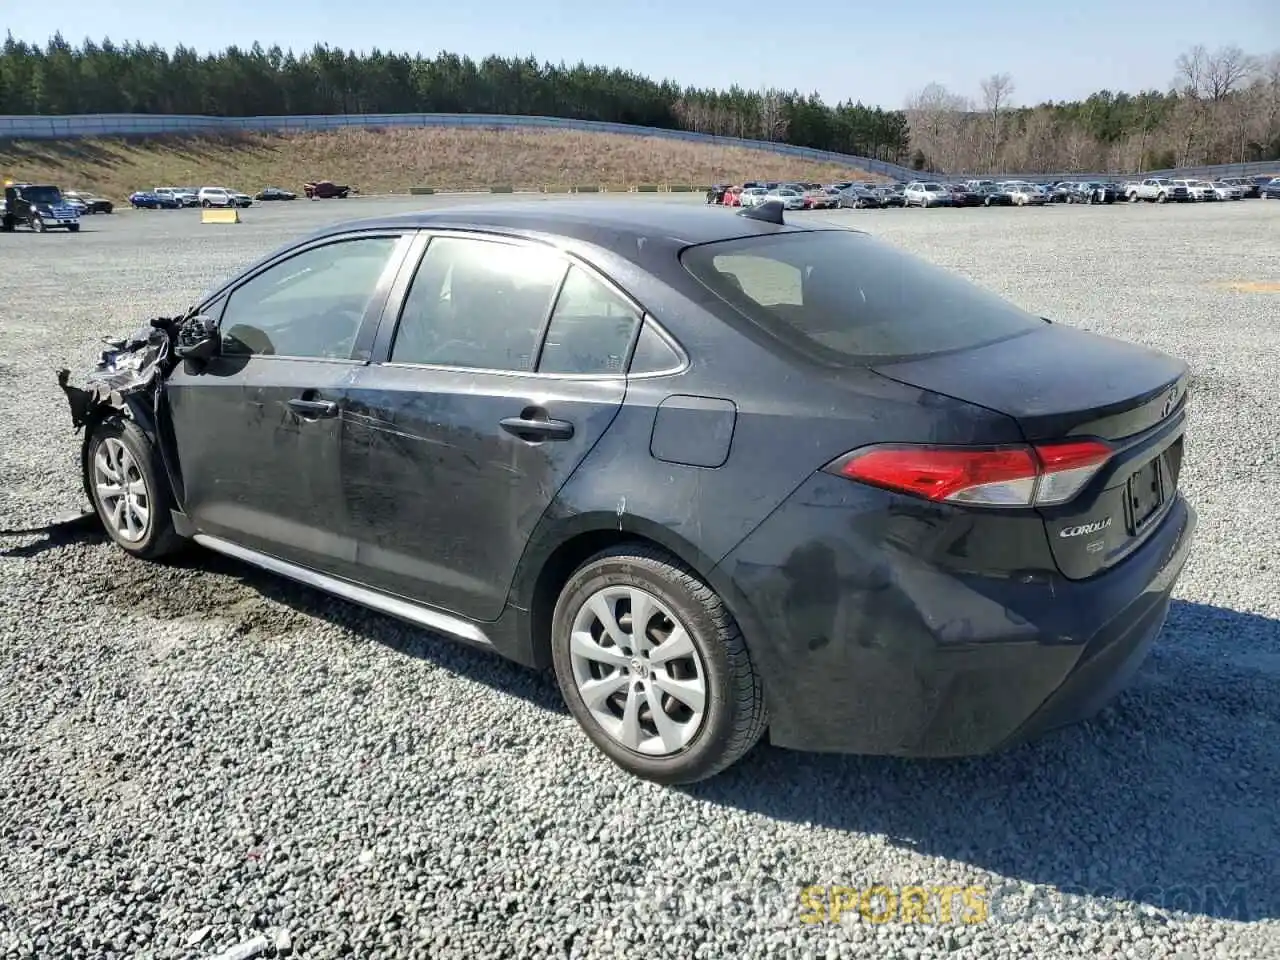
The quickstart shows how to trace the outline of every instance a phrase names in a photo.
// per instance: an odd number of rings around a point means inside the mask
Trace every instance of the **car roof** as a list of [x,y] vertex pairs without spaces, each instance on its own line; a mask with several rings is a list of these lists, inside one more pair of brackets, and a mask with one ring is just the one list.
[[315,236],[323,236],[350,230],[404,228],[471,229],[512,233],[529,236],[557,237],[589,243],[633,259],[637,246],[654,245],[674,253],[686,246],[751,236],[839,228],[814,225],[780,225],[702,206],[657,202],[588,199],[486,203],[424,210],[397,215],[333,224]]

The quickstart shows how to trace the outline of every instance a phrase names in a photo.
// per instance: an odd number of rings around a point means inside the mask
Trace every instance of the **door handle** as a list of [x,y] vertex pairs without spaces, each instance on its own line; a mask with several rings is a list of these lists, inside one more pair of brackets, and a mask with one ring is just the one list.
[[574,425],[568,421],[547,419],[543,410],[542,416],[530,415],[531,411],[524,411],[524,415],[517,417],[509,417],[500,421],[501,427],[508,432],[529,442],[536,442],[546,440],[568,440],[574,436]]
[[316,419],[336,416],[338,412],[338,404],[333,401],[329,401],[296,398],[286,401],[291,409],[307,418]]

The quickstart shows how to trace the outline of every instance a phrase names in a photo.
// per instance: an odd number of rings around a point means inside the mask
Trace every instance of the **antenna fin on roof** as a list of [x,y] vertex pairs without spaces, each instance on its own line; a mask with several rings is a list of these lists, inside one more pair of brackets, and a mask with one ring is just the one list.
[[784,216],[784,203],[779,200],[768,200],[758,205],[741,210],[738,216],[781,225],[785,225]]

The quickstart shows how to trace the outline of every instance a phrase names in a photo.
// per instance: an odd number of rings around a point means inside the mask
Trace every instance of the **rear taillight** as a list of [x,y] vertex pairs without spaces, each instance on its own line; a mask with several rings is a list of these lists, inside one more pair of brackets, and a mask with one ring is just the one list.
[[935,501],[995,507],[1020,507],[1061,504],[1071,499],[1092,479],[1111,456],[1111,448],[1098,440],[1084,440],[1048,444],[986,447],[899,445],[877,445],[858,449],[830,463],[825,470],[848,478]]

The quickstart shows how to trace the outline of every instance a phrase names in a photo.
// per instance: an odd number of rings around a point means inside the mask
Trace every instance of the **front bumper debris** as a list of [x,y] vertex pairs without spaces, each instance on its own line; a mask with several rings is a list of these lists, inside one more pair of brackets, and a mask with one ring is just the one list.
[[73,425],[78,431],[98,417],[103,407],[111,407],[123,411],[126,407],[126,397],[154,390],[172,367],[173,346],[180,318],[163,318],[156,318],[128,338],[106,341],[110,349],[103,351],[97,366],[86,376],[83,388],[70,383],[70,369],[62,368],[57,373],[57,380],[69,403]]

